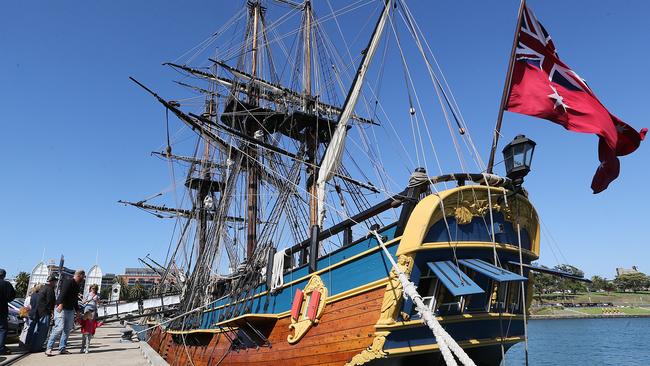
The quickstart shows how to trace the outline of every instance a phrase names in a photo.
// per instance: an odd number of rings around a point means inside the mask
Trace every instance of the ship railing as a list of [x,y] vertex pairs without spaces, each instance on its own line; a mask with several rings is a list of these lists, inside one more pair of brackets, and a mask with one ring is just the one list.
[[[365,210],[326,229],[320,230],[312,230],[311,237],[287,249],[285,254],[292,256],[297,253],[301,253],[300,260],[300,266],[309,263],[310,272],[316,271],[316,263],[319,243],[335,235],[343,233],[343,247],[353,244],[352,227],[384,212],[404,205],[400,214],[395,234],[395,238],[401,235],[412,210],[422,194],[428,190],[430,185],[454,181],[461,187],[468,182],[495,187],[509,187],[512,183],[510,179],[493,174],[479,173],[455,173],[429,177],[423,168],[418,168],[412,175],[407,188],[401,192],[392,196]],[[269,265],[272,258],[272,252],[269,256]]]

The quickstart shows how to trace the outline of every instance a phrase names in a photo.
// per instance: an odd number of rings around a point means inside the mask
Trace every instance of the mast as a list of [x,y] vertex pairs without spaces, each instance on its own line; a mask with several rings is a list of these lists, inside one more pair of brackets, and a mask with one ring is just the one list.
[[304,54],[303,59],[303,94],[304,92],[303,107],[305,112],[309,112],[309,98],[311,95],[311,4],[310,0],[306,0],[304,6],[305,19],[303,29],[303,50]]
[[[259,176],[256,163],[258,155],[257,146],[249,143],[247,149],[247,153],[249,157],[247,180],[247,242],[246,251],[247,259],[251,258],[255,249],[257,240],[258,204],[259,180]],[[258,33],[259,21],[261,10],[261,5],[259,0],[250,4],[252,16],[252,35],[251,54],[252,58],[251,65],[251,75],[254,80],[257,76],[258,50]],[[251,122],[245,126],[247,135],[254,136],[257,125],[255,117],[246,119]],[[256,88],[251,82],[251,90],[248,95],[249,101],[252,105],[256,106],[260,103],[255,92]]]
[[[210,189],[206,189],[202,186],[197,192],[196,205],[198,209],[199,227],[198,237],[199,241],[198,255],[199,259],[203,255],[207,241],[207,224],[208,220],[206,211],[212,209],[213,195],[212,191]],[[204,146],[203,156],[201,162],[201,170],[200,175],[205,182],[211,182],[211,176],[210,169],[211,163],[211,150],[208,137],[204,132],[201,134]],[[205,112],[206,118],[213,119],[215,115],[215,102],[213,96],[208,96],[206,101]]]
[[[309,222],[310,228],[318,224],[318,210],[317,187],[316,181],[318,172],[317,164],[318,144],[317,126],[311,126],[306,129],[305,136],[308,167],[307,168],[307,191],[309,206]],[[312,15],[311,0],[306,0],[304,4],[303,47],[303,92],[304,96],[303,101],[303,106],[304,112],[310,114],[314,113],[314,109],[311,104],[311,55]]]

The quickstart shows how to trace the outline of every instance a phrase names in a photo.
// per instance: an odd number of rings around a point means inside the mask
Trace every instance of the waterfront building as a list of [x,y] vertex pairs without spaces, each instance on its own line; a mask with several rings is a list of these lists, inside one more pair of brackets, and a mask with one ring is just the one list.
[[117,276],[113,273],[107,273],[102,276],[101,288],[107,288],[111,287],[113,283],[117,280]]
[[[72,277],[75,273],[75,269],[71,269],[67,267],[64,266],[62,269],[62,273],[60,277],[60,279]],[[50,273],[59,273],[59,265],[55,263],[55,262],[52,258],[48,263],[47,267]]]
[[159,273],[152,269],[148,268],[125,268],[125,273],[122,275],[117,276],[125,282],[129,287],[134,286],[139,283],[148,290],[156,286],[160,281],[161,277]]
[[622,275],[632,273],[639,273],[638,269],[636,266],[632,266],[632,268],[631,269],[625,268],[620,267],[616,268],[616,272],[617,276],[621,276]]

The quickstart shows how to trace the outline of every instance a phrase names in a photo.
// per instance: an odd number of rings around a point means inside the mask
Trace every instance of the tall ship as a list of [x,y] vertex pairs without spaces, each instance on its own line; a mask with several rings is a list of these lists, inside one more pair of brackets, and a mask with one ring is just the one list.
[[[162,194],[141,201],[124,203],[177,221],[163,267],[163,286],[170,278],[181,294],[179,309],[153,327],[147,343],[171,365],[401,365],[430,364],[499,365],[510,346],[527,340],[526,313],[532,297],[531,271],[542,270],[531,264],[540,254],[540,221],[522,183],[529,170],[535,143],[521,135],[504,147],[504,176],[494,174],[496,138],[487,165],[483,162],[451,91],[409,4],[401,0],[351,1],[336,9],[330,2],[248,0],[216,33],[175,61],[164,64],[178,73],[179,97],[171,98],[156,92],[150,81],[131,78],[164,107],[167,142],[155,155],[169,164],[177,207],[157,202]],[[533,25],[522,1],[517,28]],[[452,171],[445,170],[440,161],[452,161]],[[512,78],[512,56],[507,79]],[[183,129],[173,133],[178,120]],[[519,44],[515,36],[513,57]]]

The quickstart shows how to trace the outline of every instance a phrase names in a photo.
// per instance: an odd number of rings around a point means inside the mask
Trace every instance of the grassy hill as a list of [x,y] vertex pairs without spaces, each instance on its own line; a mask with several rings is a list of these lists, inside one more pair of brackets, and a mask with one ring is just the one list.
[[[542,302],[536,297],[530,309],[530,314],[536,317],[542,318],[547,317],[554,317],[611,316],[650,316],[650,292],[641,292],[637,293],[625,292],[591,292],[565,295],[559,294],[547,294],[542,297]],[[565,307],[555,305],[565,303],[612,303],[614,307]]]
[[549,305],[557,303],[565,303],[569,302],[578,303],[594,302],[603,303],[612,303],[616,306],[650,306],[650,292],[640,292],[636,293],[628,292],[612,292],[608,293],[604,292],[588,292],[590,293],[567,294],[546,294],[542,296],[542,300],[541,304],[537,295],[533,301],[533,306],[540,306]]

